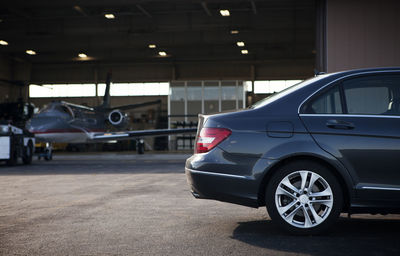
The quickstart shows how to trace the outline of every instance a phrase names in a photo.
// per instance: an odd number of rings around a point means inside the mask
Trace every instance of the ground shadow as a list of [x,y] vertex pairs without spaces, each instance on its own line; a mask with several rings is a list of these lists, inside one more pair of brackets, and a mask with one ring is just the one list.
[[356,219],[340,218],[334,227],[324,234],[317,236],[295,236],[285,233],[268,220],[264,220],[239,223],[239,226],[234,230],[232,238],[258,247],[276,250],[281,252],[300,253],[312,255],[400,255],[400,220],[372,219]]

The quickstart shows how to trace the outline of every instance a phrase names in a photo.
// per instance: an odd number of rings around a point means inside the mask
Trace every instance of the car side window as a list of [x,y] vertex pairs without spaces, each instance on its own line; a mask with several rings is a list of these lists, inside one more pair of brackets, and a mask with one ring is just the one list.
[[342,84],[347,107],[347,114],[370,115],[400,115],[400,79],[396,76],[389,76],[373,76],[356,78],[345,81]]
[[319,95],[315,98],[310,101],[305,107],[303,113],[310,114],[342,114],[343,112],[340,94],[339,86],[336,85]]

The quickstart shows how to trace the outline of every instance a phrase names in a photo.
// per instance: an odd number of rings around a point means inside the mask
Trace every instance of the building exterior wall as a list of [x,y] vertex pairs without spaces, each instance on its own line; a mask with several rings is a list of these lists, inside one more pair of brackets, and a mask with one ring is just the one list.
[[326,19],[326,53],[327,71],[332,72],[349,69],[371,67],[400,66],[400,1],[392,0],[384,0],[380,1],[368,0],[359,0],[355,1],[341,0],[327,0]]

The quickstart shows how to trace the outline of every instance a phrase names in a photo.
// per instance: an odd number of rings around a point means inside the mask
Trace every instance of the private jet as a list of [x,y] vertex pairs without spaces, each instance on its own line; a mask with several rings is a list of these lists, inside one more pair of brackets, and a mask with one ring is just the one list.
[[70,103],[63,101],[53,101],[44,107],[27,122],[26,127],[30,132],[35,134],[37,141],[46,142],[49,148],[48,151],[51,150],[51,143],[85,143],[115,140],[130,140],[135,139],[138,143],[138,153],[144,153],[144,146],[142,137],[189,133],[194,133],[198,130],[195,128],[169,129],[138,130],[134,131],[125,130],[129,121],[128,115],[124,111],[131,109],[157,104],[161,104],[161,100],[153,101],[137,104],[127,105],[115,107],[110,107],[110,95],[111,73],[107,73],[106,88],[102,104],[95,107],[89,107]]

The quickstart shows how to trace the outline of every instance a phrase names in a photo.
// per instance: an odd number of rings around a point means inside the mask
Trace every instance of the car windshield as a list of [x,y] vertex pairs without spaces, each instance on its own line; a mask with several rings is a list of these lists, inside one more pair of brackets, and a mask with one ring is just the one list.
[[283,90],[279,92],[273,94],[257,102],[248,108],[253,109],[254,109],[262,107],[271,103],[278,99],[279,99],[289,94],[312,83],[328,76],[328,74],[323,74],[325,75],[319,75],[315,77],[310,78],[294,85]]

